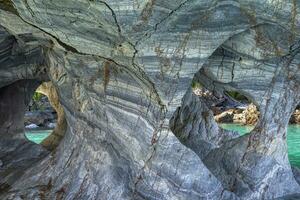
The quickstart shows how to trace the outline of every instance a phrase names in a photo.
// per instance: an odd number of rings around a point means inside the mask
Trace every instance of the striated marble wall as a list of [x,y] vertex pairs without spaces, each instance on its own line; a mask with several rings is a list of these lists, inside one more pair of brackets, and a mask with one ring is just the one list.
[[[300,26],[300,1],[294,0],[213,0],[209,1],[199,0],[112,0],[108,1],[90,0],[0,0],[0,69],[0,89],[20,80],[30,79],[40,81],[51,80],[58,93],[60,103],[63,107],[67,123],[67,131],[59,146],[45,157],[40,155],[40,161],[29,163],[24,170],[17,169],[6,173],[6,163],[15,161],[15,156],[3,159],[8,145],[0,153],[0,179],[9,181],[0,182],[0,199],[179,199],[271,199],[299,195],[300,187],[296,181],[287,157],[286,132],[288,121],[293,111],[300,102],[299,40]],[[226,90],[237,91],[251,99],[260,109],[261,117],[256,127],[250,134],[240,137],[219,128],[214,121],[211,112],[203,102],[191,93],[190,86],[193,79],[216,94]],[[21,155],[25,158],[33,153],[31,149]]]

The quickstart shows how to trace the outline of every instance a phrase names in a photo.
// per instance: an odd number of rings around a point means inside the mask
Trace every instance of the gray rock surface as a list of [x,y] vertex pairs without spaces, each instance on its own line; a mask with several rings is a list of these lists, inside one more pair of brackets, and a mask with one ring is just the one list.
[[170,127],[173,132],[183,144],[192,149],[196,153],[198,154],[201,159],[205,158],[209,152],[213,149],[217,148],[227,141],[238,137],[239,135],[237,132],[229,131],[221,129],[218,125],[214,120],[213,113],[208,107],[204,99],[198,98],[190,88],[184,97],[182,106],[177,109],[173,117],[170,122]]
[[298,183],[300,183],[300,169],[296,167],[292,167],[292,170],[294,174],[295,178]]
[[[22,131],[13,131],[8,135],[1,132],[1,149],[3,153],[11,152],[19,156],[6,158],[11,163],[17,163],[16,158],[36,157],[35,162],[25,162],[27,167],[10,170],[10,175],[0,173],[0,179],[6,187],[0,191],[0,199],[193,199],[273,199],[300,193],[300,187],[295,179],[287,157],[286,130],[289,118],[300,101],[299,42],[300,1],[266,1],[245,0],[241,1],[145,0],[92,1],[84,0],[10,0],[0,2],[0,90],[20,80],[52,81],[59,95],[60,102],[64,109],[68,126],[65,136],[55,151],[44,158],[29,148],[19,153],[20,143],[12,143]],[[207,106],[191,94],[190,86],[193,78],[215,93],[231,90],[238,91],[253,101],[261,111],[260,119],[255,129],[248,135],[237,138],[234,133],[224,131],[217,127]],[[16,122],[14,118],[8,118],[0,123],[1,131],[8,124]]]
[[0,97],[1,101],[0,106],[0,132],[1,136],[0,145],[0,189],[1,193],[7,192],[15,181],[17,181],[26,169],[32,166],[49,153],[40,146],[30,142],[25,138],[24,131],[24,118],[25,112],[30,100],[30,98],[38,84],[38,82],[33,80],[20,80],[12,84],[1,88],[0,91]]

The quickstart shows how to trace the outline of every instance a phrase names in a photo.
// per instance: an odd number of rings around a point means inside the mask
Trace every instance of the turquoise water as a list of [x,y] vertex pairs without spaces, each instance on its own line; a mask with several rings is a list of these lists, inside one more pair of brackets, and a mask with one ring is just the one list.
[[46,138],[50,135],[53,130],[27,130],[26,132],[25,130],[25,135],[27,138],[29,140],[35,143],[39,144]]
[[[300,167],[300,125],[289,125],[288,130],[287,138],[288,150],[288,154],[290,162],[293,165]],[[252,126],[245,126],[238,124],[220,124],[221,127],[228,130],[233,130],[238,132],[242,135],[251,131],[254,127]]]
[[[287,140],[288,146],[288,153],[289,159],[292,165],[294,165],[300,167],[300,125],[289,125],[288,130]],[[39,144],[47,137],[51,134],[52,130],[31,130],[26,132],[25,134],[28,139],[29,140]],[[228,130],[233,130],[238,132],[242,135],[249,132],[253,129],[253,126],[245,126],[238,124],[220,124],[221,127]]]

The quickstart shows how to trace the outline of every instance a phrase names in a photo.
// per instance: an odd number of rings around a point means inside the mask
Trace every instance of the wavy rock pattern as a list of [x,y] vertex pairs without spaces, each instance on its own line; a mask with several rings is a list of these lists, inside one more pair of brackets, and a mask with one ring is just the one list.
[[[287,156],[286,129],[290,115],[300,101],[299,42],[299,17],[300,1],[261,1],[245,0],[241,1],[147,0],[113,0],[109,1],[89,0],[12,0],[0,2],[0,90],[20,80],[52,81],[59,95],[60,102],[64,109],[68,126],[64,137],[57,149],[38,162],[30,163],[21,173],[19,169],[9,173],[19,175],[2,184],[7,186],[0,191],[0,199],[272,199],[300,193],[300,187],[294,178]],[[228,133],[218,128],[204,103],[191,94],[190,85],[193,78],[215,93],[235,89],[253,100],[260,109],[261,115],[258,125],[249,135],[237,138],[234,133]],[[24,151],[24,158],[32,155],[32,151]],[[5,144],[13,140],[14,134],[9,135]],[[0,174],[1,180],[7,180],[7,173]],[[18,158],[10,157],[8,162],[12,163]],[[8,164],[3,161],[0,171]],[[6,122],[0,122],[1,129]]]
[[51,135],[42,141],[41,145],[46,148],[46,149],[51,150],[55,149],[59,144],[63,137],[66,131],[67,127],[67,123],[65,118],[64,109],[60,103],[59,100],[58,94],[52,82],[45,82],[39,86],[36,90],[36,91],[45,95],[48,99],[51,105],[55,110],[57,114],[57,123],[55,128],[51,134]]

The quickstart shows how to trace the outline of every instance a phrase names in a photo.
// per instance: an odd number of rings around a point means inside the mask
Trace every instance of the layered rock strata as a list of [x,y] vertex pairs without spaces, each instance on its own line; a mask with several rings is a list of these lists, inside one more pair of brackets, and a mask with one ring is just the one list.
[[[165,1],[124,1],[72,0],[68,1],[48,0],[11,0],[0,2],[0,45],[8,48],[1,48],[0,87],[5,87],[19,80],[30,79],[44,80],[44,72],[54,85],[65,114],[67,126],[66,134],[54,152],[19,173],[13,182],[6,181],[6,189],[0,191],[0,199],[216,199],[270,199],[299,194],[300,188],[294,177],[287,158],[286,131],[288,120],[299,101],[299,38],[298,11],[300,7],[297,1]],[[249,135],[241,137],[217,128],[210,111],[201,100],[194,98],[190,88],[193,77],[201,84],[215,93],[235,90],[250,98],[259,108],[261,115],[256,127]],[[33,153],[25,150],[22,155],[26,158]],[[12,169],[12,174],[18,173]]]
[[36,91],[43,94],[48,97],[50,103],[55,110],[57,114],[57,121],[56,126],[52,133],[44,140],[43,139],[42,145],[48,149],[51,150],[55,149],[59,144],[63,137],[66,131],[67,127],[67,122],[66,122],[64,110],[62,106],[59,101],[59,97],[57,91],[52,83],[53,82],[44,82],[43,84],[38,87]]

